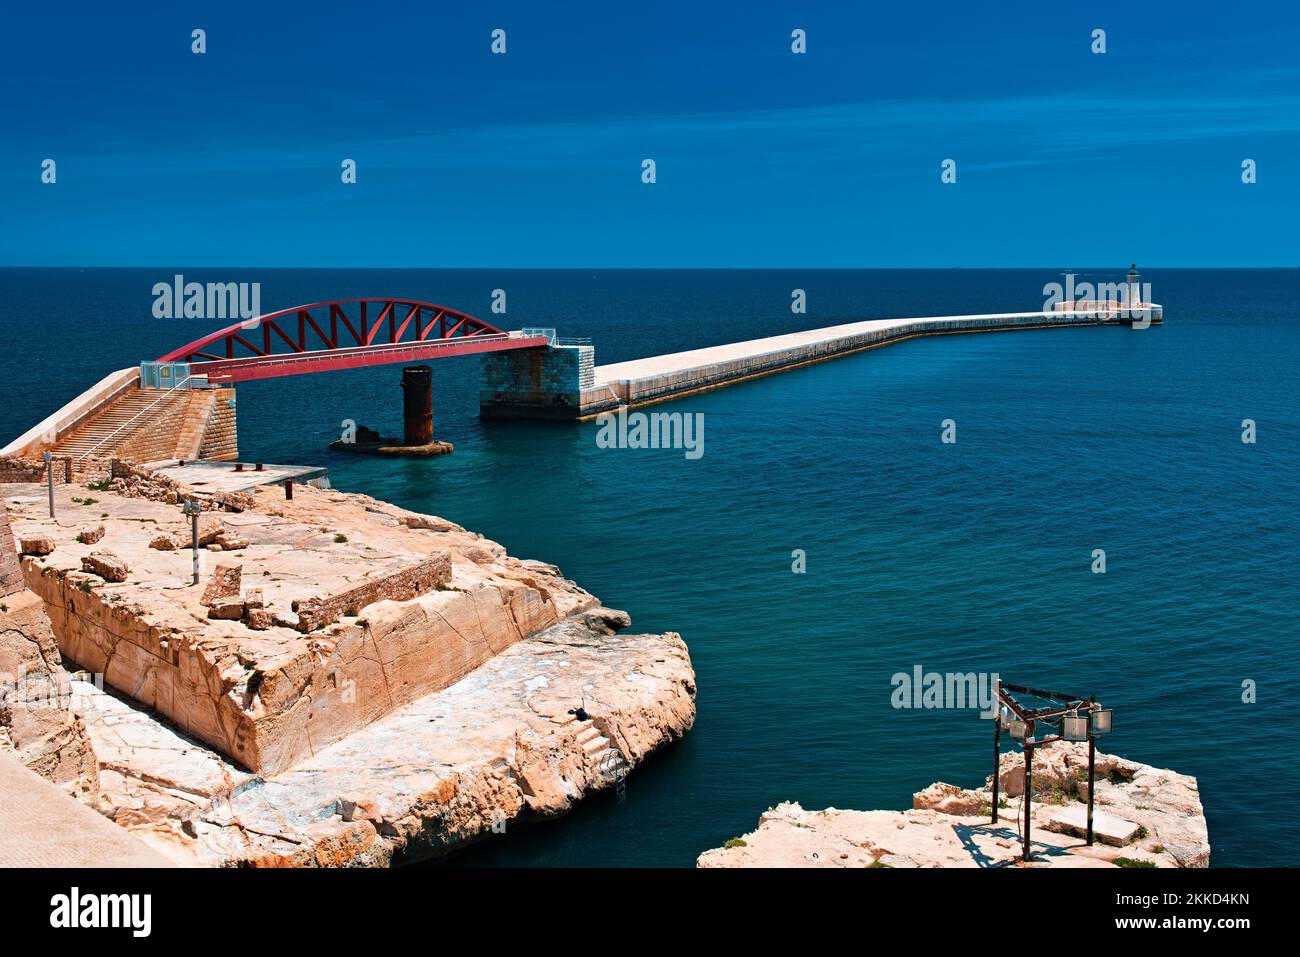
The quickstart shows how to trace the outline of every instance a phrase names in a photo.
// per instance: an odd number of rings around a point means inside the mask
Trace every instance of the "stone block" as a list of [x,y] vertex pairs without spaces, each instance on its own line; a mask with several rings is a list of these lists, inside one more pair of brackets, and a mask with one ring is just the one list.
[[210,606],[219,599],[238,597],[241,591],[242,565],[217,564],[203,593],[200,603]]
[[105,550],[92,553],[82,559],[82,570],[97,575],[106,581],[117,583],[126,582],[130,569],[125,562],[109,551]]

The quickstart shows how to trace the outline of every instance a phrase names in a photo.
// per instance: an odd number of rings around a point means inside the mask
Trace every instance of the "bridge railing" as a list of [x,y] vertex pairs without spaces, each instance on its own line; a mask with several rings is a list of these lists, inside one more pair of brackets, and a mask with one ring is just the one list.
[[591,345],[592,341],[590,337],[561,337],[557,336],[555,327],[527,327],[510,334],[513,336],[523,338],[545,338],[550,346],[570,346]]

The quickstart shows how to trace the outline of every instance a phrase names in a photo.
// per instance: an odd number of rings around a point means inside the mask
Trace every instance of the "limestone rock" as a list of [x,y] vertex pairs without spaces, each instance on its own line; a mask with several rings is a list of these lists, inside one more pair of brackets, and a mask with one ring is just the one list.
[[376,802],[372,799],[361,797],[343,797],[338,800],[339,814],[344,822],[369,821],[376,825],[382,824],[383,818]]
[[85,726],[72,707],[74,703],[63,669],[59,651],[44,605],[35,593],[25,590],[6,597],[0,616],[0,697],[0,738],[22,763],[87,803],[94,803],[99,791],[98,763]]
[[130,570],[126,562],[119,558],[112,551],[102,550],[83,557],[81,561],[82,570],[99,576],[109,582],[120,583],[126,581]]
[[56,548],[53,540],[46,536],[36,536],[29,538],[25,538],[20,541],[20,551],[21,555],[44,556],[48,555]]
[[942,782],[936,782],[924,790],[913,795],[913,809],[933,809],[945,814],[962,815],[974,815],[990,810],[991,792],[981,792],[965,790]]
[[218,620],[240,620],[244,615],[245,608],[243,602],[237,597],[234,598],[216,598],[208,607],[208,618]]
[[162,551],[173,551],[178,549],[183,544],[174,535],[164,533],[157,536],[150,540],[149,548]]
[[105,536],[105,526],[101,524],[95,528],[79,532],[76,537],[78,542],[89,545],[98,543]]
[[597,634],[611,635],[631,625],[631,617],[626,611],[606,608],[601,606],[589,609],[582,614],[584,624]]
[[[420,698],[461,681],[513,645],[599,605],[595,598],[544,564],[520,561],[491,540],[430,517],[410,528],[398,507],[364,496],[300,486],[289,501],[278,488],[258,489],[244,511],[207,514],[205,534],[224,528],[249,546],[242,558],[225,564],[239,568],[239,585],[223,570],[207,604],[201,603],[220,563],[213,561],[200,588],[191,587],[190,557],[148,547],[161,534],[189,536],[178,520],[177,495],[194,496],[182,488],[156,499],[147,482],[96,490],[114,550],[130,568],[130,580],[107,589],[85,587],[75,529],[50,521],[42,500],[33,497],[14,506],[15,536],[48,536],[57,548],[29,577],[51,614],[62,653],[144,708],[153,708],[191,738],[264,775],[278,774]],[[233,603],[209,618],[209,608],[221,591]],[[464,559],[462,549],[479,549],[486,565]],[[559,784],[554,794],[567,801],[573,785]],[[607,640],[588,630],[586,640],[602,646]],[[233,617],[237,600],[244,620]]]
[[593,754],[584,751],[575,720],[567,711],[585,697],[594,728],[617,744],[633,772],[656,749],[683,736],[694,721],[694,677],[684,643],[675,634],[619,636],[597,642],[576,617],[508,648],[451,686],[418,699],[280,773],[259,779],[117,697],[91,707],[90,731],[105,760],[102,811],[178,861],[191,864],[274,866],[382,866],[444,855],[519,818],[561,815],[586,795],[612,787]]
[[456,531],[464,531],[461,527],[438,517],[411,513],[401,517],[400,522],[407,527],[413,529],[422,529],[439,532]]
[[241,591],[242,571],[242,565],[217,564],[199,602],[204,605],[210,606],[219,599],[238,597]]
[[247,624],[250,629],[257,630],[265,630],[272,627],[276,624],[276,617],[274,613],[266,609],[258,608],[250,608],[247,613]]
[[797,804],[783,803],[763,814],[755,831],[699,856],[700,867],[904,866],[909,867],[1110,867],[1120,855],[1165,867],[1207,867],[1211,850],[1195,778],[1099,752],[1096,756],[1097,778],[1096,811],[1108,818],[1137,823],[1136,835],[1126,846],[1116,847],[1099,842],[1090,847],[1074,832],[1087,806],[1078,796],[1079,769],[1087,769],[1087,744],[1058,742],[1034,750],[1033,854],[1030,862],[1022,863],[1015,819],[1024,789],[1023,753],[1003,754],[1000,766],[1002,796],[1015,803],[1001,810],[999,824],[990,823],[991,790],[965,790],[939,782],[914,795],[911,811],[806,811]]

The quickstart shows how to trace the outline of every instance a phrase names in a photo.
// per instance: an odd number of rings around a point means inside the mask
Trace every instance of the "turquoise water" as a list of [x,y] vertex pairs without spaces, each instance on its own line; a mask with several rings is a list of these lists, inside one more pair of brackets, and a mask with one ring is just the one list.
[[[1300,323],[1300,271],[1145,270],[1168,321],[1154,330],[1076,329],[920,339],[660,406],[705,415],[705,456],[690,462],[678,451],[599,450],[593,424],[478,422],[474,357],[435,363],[435,429],[458,448],[446,459],[393,463],[328,452],[344,418],[395,431],[401,425],[397,366],[249,384],[239,390],[240,451],[249,458],[329,466],[335,485],[446,516],[505,544],[513,554],[552,562],[646,631],[679,630],[692,650],[699,690],[696,729],[630,777],[625,803],[596,798],[559,823],[512,833],[459,856],[462,865],[690,865],[697,854],[753,827],[764,808],[784,800],[852,808],[909,807],[911,793],[938,779],[971,787],[989,772],[991,728],[971,711],[893,710],[890,676],[920,663],[926,670],[996,672],[1009,681],[1095,694],[1116,711],[1110,750],[1200,778],[1216,865],[1292,864],[1274,814],[1300,790],[1294,756],[1297,616]],[[508,290],[508,326],[555,325],[563,335],[591,336],[603,362],[864,318],[1037,308],[1043,283],[1061,279],[1051,271],[755,272],[267,271],[185,272],[188,279],[261,281],[264,309],[362,293],[433,299],[487,317],[491,289]],[[0,432],[13,436],[106,372],[166,352],[215,324],[151,318],[151,289],[169,270],[0,270],[5,317],[35,334],[8,362]],[[790,316],[790,289],[808,290],[809,314]],[[1241,419],[1258,422],[1258,444],[1241,443]],[[958,443],[940,443],[940,421],[956,420]],[[1092,549],[1106,549],[1107,574],[1090,573]],[[807,574],[791,574],[791,550],[807,551]],[[1244,679],[1258,682],[1258,704],[1241,703]]]

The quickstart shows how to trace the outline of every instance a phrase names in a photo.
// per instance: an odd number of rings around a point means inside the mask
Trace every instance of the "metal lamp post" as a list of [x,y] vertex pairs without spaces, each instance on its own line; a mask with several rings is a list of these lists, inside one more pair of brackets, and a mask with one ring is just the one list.
[[[1024,804],[1025,809],[1022,860],[1030,861],[1032,793],[1033,788],[1032,767],[1034,748],[1060,740],[1089,743],[1087,842],[1091,846],[1094,840],[1093,817],[1095,797],[1095,768],[1096,736],[1111,732],[1112,710],[1102,708],[1093,695],[1085,698],[1021,686],[999,683],[996,694],[1001,706],[995,729],[992,823],[998,822],[1000,731],[1005,727],[1014,739],[1022,740],[1025,756]],[[1056,703],[1046,707],[1030,708],[1021,704],[1014,694],[1028,695]],[[1055,725],[1059,733],[1035,739],[1034,734],[1038,723]]]
[[1088,715],[1089,769],[1089,788],[1087,826],[1087,843],[1091,846],[1094,841],[1093,812],[1094,808],[1096,735],[1110,732],[1112,713],[1110,709],[1103,709],[1094,697],[1090,697]]

